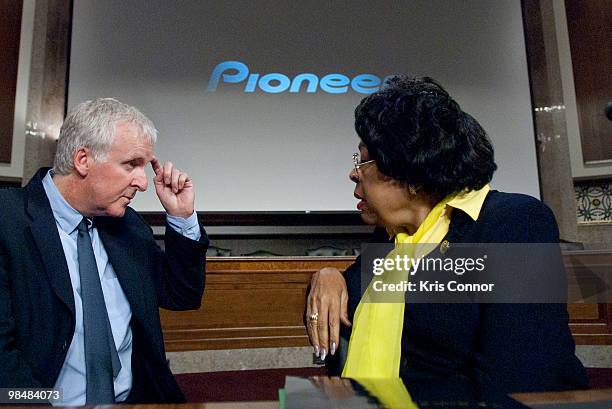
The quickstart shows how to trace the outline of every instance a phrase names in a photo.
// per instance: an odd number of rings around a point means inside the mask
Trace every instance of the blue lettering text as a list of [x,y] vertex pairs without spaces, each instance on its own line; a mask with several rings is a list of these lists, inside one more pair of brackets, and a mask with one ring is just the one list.
[[297,75],[292,79],[281,73],[270,73],[261,75],[260,73],[251,73],[247,65],[239,61],[226,61],[217,65],[213,70],[208,83],[208,91],[215,92],[221,84],[237,84],[244,83],[243,93],[252,93],[258,90],[268,93],[275,94],[287,91],[291,93],[299,93],[304,91],[308,93],[315,93],[319,89],[330,94],[345,94],[351,89],[355,92],[362,94],[370,94],[379,90],[384,79],[372,74],[360,74],[352,78],[339,73],[331,73],[320,78],[312,73],[302,73]]

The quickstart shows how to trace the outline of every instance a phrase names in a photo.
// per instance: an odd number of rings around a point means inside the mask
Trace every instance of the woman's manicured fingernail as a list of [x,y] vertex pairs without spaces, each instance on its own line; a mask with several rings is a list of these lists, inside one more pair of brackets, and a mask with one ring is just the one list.
[[325,349],[322,349],[321,358],[321,360],[325,360],[326,356],[327,356],[327,353]]
[[314,346],[314,352],[317,357],[319,357],[319,348],[318,346]]
[[334,341],[331,346],[331,350],[330,351],[331,355],[334,355],[336,351],[336,345]]

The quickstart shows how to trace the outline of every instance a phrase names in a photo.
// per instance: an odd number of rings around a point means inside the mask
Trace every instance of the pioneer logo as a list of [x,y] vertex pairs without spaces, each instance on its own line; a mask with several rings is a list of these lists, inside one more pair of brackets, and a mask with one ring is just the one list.
[[[301,73],[292,78],[280,73],[269,73],[265,74],[251,73],[247,65],[238,61],[225,61],[215,66],[208,83],[208,91],[215,92],[224,84],[239,84],[244,93],[252,93],[258,90],[267,93],[275,94],[284,92],[295,93],[315,93],[321,91],[331,94],[344,94],[350,90],[362,94],[371,94],[379,89],[384,80],[377,76],[370,74],[359,74],[352,78],[338,73],[330,73],[320,78],[316,75],[311,73]],[[235,85],[228,85],[228,87],[235,87]]]

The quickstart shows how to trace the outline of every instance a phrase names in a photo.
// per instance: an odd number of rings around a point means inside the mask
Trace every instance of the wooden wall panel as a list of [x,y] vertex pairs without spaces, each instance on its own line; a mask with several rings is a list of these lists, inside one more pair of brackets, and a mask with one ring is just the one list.
[[[160,310],[167,351],[309,346],[303,319],[307,289],[311,275],[323,267],[331,266],[343,270],[353,262],[353,257],[322,258],[316,257],[274,258],[209,258],[207,265],[206,289],[201,308],[197,311],[179,312]],[[570,316],[570,327],[577,344],[612,344],[612,304],[569,304],[568,309]],[[579,274],[586,269],[594,269],[612,274],[612,252],[602,253],[575,252],[564,256],[571,283],[573,275]]]
[[352,263],[354,257],[323,258],[313,257],[267,259],[259,258],[210,258],[207,262],[206,288],[201,308],[197,311],[175,312],[161,310],[161,315],[167,351],[303,346],[310,345],[303,322],[303,317],[307,286],[313,273],[324,267],[331,266],[343,270]]
[[609,0],[590,0],[586,1],[566,0],[565,2],[577,104],[578,108],[580,133],[583,154],[585,163],[596,163],[602,161],[612,161],[612,122],[605,115],[606,106],[612,99],[612,82],[610,78],[612,74],[612,8]]
[[[609,299],[604,299],[599,303],[568,304],[568,310],[570,317],[570,327],[577,344],[590,345],[612,345],[612,306]],[[568,280],[570,284],[570,295],[572,290],[572,281],[575,281],[575,277],[581,277],[581,283],[592,281],[591,287],[595,288],[603,284],[612,282],[612,251],[576,251],[565,253],[564,260],[568,274]],[[607,277],[605,282],[598,281],[596,277]]]
[[28,98],[27,120],[37,124],[37,130],[43,134],[26,136],[23,175],[24,182],[28,181],[40,167],[53,165],[59,131],[65,115],[68,81],[69,62],[72,16],[72,0],[46,0],[36,2],[30,76]]
[[2,52],[2,57],[0,63],[0,163],[10,163],[11,159],[15,106],[20,43],[21,21],[23,4],[23,0],[0,0],[0,41]]

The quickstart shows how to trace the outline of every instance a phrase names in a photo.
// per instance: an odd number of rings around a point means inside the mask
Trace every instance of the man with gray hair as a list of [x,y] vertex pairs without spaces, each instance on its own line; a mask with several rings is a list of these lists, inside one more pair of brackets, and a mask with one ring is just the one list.
[[[168,161],[162,165],[152,152],[158,134],[151,121],[135,108],[111,98],[83,102],[69,112],[61,129],[53,169],[40,169],[25,188],[0,190],[0,202],[3,206],[0,224],[0,388],[57,388],[64,396],[52,404],[77,405],[122,402],[180,402],[185,400],[166,362],[158,308],[181,310],[200,308],[204,285],[205,254],[208,244],[206,232],[199,226],[194,208],[194,187],[191,178]],[[145,167],[150,163],[155,174],[153,181],[155,191],[167,214],[164,252],[157,246],[151,229],[129,205],[137,192],[146,190],[148,185]]]

